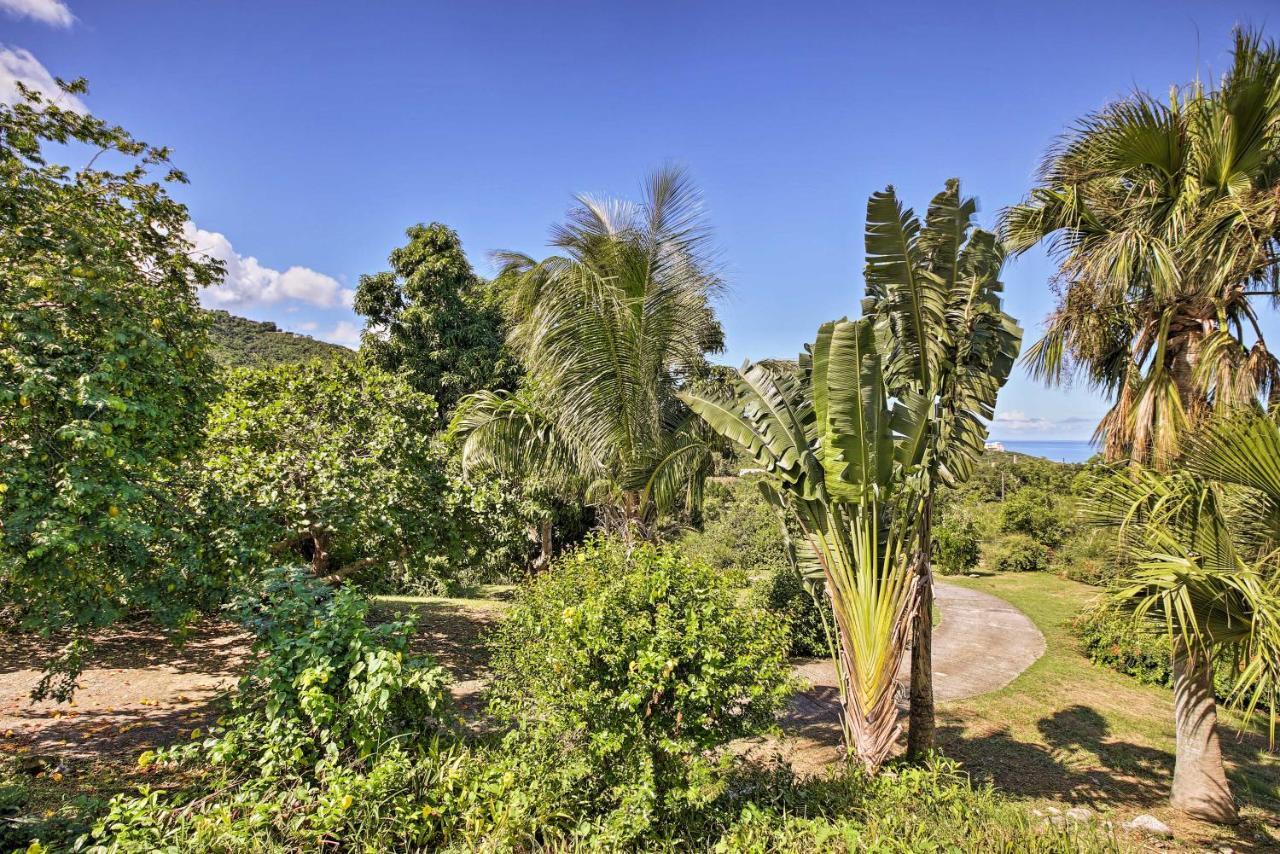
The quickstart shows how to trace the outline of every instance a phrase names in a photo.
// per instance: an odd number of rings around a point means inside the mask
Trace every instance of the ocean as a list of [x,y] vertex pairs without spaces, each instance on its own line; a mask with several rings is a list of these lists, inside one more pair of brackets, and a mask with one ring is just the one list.
[[1067,463],[1083,463],[1096,453],[1096,448],[1088,441],[1060,441],[1000,440],[1005,450]]

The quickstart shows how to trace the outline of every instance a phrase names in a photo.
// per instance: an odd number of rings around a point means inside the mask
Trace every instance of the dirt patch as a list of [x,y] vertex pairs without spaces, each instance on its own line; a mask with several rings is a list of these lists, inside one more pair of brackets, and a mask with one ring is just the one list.
[[127,755],[189,735],[190,730],[207,727],[221,712],[220,698],[236,681],[248,657],[248,637],[227,622],[210,620],[194,626],[181,644],[155,627],[122,627],[96,636],[93,658],[79,681],[80,686],[71,703],[31,702],[30,693],[40,679],[44,662],[57,652],[57,646],[28,640],[15,643],[0,656],[0,750],[29,758],[30,763]]

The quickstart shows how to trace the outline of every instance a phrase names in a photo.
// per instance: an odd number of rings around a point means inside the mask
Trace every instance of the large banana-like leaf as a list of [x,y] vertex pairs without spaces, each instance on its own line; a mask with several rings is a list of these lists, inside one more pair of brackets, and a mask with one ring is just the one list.
[[863,500],[872,495],[883,495],[890,489],[893,461],[893,446],[889,429],[890,418],[880,359],[871,322],[842,320],[823,324],[813,346],[812,375],[814,409],[820,445],[820,455],[828,491],[837,496],[854,500]]
[[[921,245],[921,226],[913,212],[903,207],[891,186],[873,194],[868,201],[865,240],[866,261],[865,274],[867,300],[875,306],[874,315],[882,325],[881,341],[892,340],[894,347],[884,354],[888,360],[884,368],[891,389],[910,384],[923,393],[930,388],[943,356],[948,336],[944,316],[949,285],[945,268],[941,274],[925,265],[926,253]],[[938,213],[936,226],[940,232],[958,228],[959,210],[947,215]],[[941,248],[948,238],[938,235],[934,242]]]

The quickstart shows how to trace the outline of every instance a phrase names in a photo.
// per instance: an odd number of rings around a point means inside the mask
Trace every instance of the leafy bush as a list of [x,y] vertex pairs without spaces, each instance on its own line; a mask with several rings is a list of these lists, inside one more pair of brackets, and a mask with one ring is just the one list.
[[1069,579],[1096,586],[1106,586],[1131,568],[1131,560],[1122,549],[1118,548],[1115,533],[1085,527],[1075,531],[1068,535],[1054,552],[1053,565],[1055,571]]
[[802,783],[789,775],[759,779],[753,789],[742,783],[746,795],[735,811],[724,806],[719,815],[732,820],[709,840],[715,851],[811,852],[816,851],[926,851],[1041,852],[1045,854],[1084,854],[1120,851],[1118,843],[1108,831],[1086,825],[1058,826],[1033,819],[1024,808],[1000,796],[989,784],[975,788],[957,762],[934,756],[922,767],[900,766],[870,778],[852,765],[833,771],[830,776]]
[[368,601],[352,587],[333,588],[314,579],[304,567],[270,571],[261,595],[239,602],[239,617],[253,633],[257,664],[240,682],[231,714],[205,738],[174,748],[141,754],[138,765],[183,766],[200,776],[199,785],[172,796],[145,788],[137,797],[118,796],[92,833],[104,850],[153,850],[172,844],[172,850],[259,850],[274,844],[306,847],[341,838],[357,794],[383,787],[385,780],[429,758],[434,766],[448,761],[455,724],[446,672],[432,661],[409,654],[410,623],[400,622],[370,627],[366,622]]
[[789,655],[820,657],[830,655],[827,636],[820,607],[828,609],[827,620],[828,627],[832,618],[829,612],[830,607],[824,600],[820,605],[808,591],[796,570],[786,564],[774,569],[756,588],[756,595],[759,605],[782,617],[788,625],[790,632]]
[[367,625],[368,599],[352,587],[333,588],[312,578],[302,567],[269,572],[261,597],[243,598],[239,603],[239,621],[253,632],[257,664],[241,681],[236,725],[210,746],[209,758],[216,763],[250,758],[260,777],[269,778],[326,763],[363,761],[395,741],[403,747],[422,747],[433,735],[454,725],[446,671],[429,659],[413,657],[409,650],[413,622],[401,621],[371,627]]
[[[1133,677],[1144,683],[1172,688],[1172,644],[1166,631],[1160,625],[1134,622],[1132,615],[1103,602],[1079,614],[1071,625],[1083,651],[1094,663]],[[1220,700],[1230,696],[1234,677],[1229,656],[1220,656],[1215,663],[1215,693]]]
[[771,573],[787,564],[785,543],[780,521],[776,511],[768,505],[759,491],[756,478],[745,477],[726,480],[708,480],[705,488],[701,530],[690,531],[681,538],[682,550],[691,558],[719,571],[741,573],[748,577]]
[[1051,547],[1060,543],[1068,528],[1064,523],[1063,512],[1048,493],[1032,488],[1023,488],[1004,500],[1000,509],[1002,531],[1023,534],[1043,544]]
[[646,832],[655,820],[706,804],[723,789],[723,762],[718,764],[710,752],[733,739],[767,730],[791,689],[785,657],[787,638],[783,621],[764,610],[738,604],[735,590],[718,574],[672,550],[643,545],[629,552],[617,542],[596,538],[524,589],[492,640],[494,680],[491,710],[513,728],[505,743],[542,802],[557,804],[574,819],[604,815],[609,832],[622,838]]
[[1132,616],[1103,604],[1080,613],[1073,622],[1072,627],[1084,653],[1095,663],[1132,676],[1144,684],[1172,686],[1171,644],[1166,633],[1149,630],[1134,623]]
[[980,540],[977,526],[968,515],[952,512],[933,528],[933,539],[934,549],[933,560],[935,568],[944,575],[965,573],[978,565],[980,554]]
[[1049,554],[1048,548],[1025,534],[1016,533],[1006,535],[986,546],[983,557],[987,569],[998,572],[1023,572],[1044,570],[1048,566]]

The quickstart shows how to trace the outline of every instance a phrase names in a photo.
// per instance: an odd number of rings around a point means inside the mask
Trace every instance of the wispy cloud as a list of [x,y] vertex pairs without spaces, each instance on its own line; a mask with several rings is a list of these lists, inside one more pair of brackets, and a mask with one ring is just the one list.
[[19,18],[27,18],[56,27],[70,27],[76,19],[66,4],[60,0],[0,0],[0,9],[4,10],[9,16]]
[[354,323],[347,321],[339,321],[334,328],[326,332],[320,333],[317,337],[330,342],[355,349],[359,349],[361,337],[361,329]]
[[87,108],[79,99],[62,91],[58,86],[53,76],[33,54],[22,48],[0,45],[0,103],[13,104],[22,99],[18,87],[20,83],[62,106],[80,112],[87,112]]
[[1053,421],[1040,417],[1029,416],[1024,412],[1017,409],[997,414],[992,424],[996,427],[1015,432],[1041,432],[1053,429],[1056,425]]
[[225,235],[201,229],[188,222],[184,235],[194,246],[197,253],[222,261],[226,266],[226,276],[223,284],[201,290],[200,297],[204,305],[225,308],[272,305],[289,299],[320,307],[350,307],[355,292],[345,288],[334,278],[307,267],[292,266],[282,271],[263,265],[256,257],[239,254]]
[[1101,416],[1071,416],[1055,419],[1037,415],[1031,415],[1022,410],[1016,409],[998,413],[991,423],[991,432],[993,436],[1002,436],[1006,438],[1016,438],[1020,436],[1035,436],[1043,438],[1060,438],[1066,436],[1085,438],[1093,432]]

